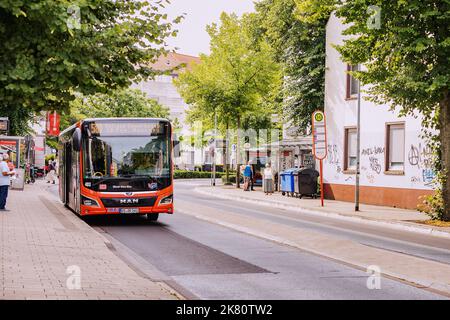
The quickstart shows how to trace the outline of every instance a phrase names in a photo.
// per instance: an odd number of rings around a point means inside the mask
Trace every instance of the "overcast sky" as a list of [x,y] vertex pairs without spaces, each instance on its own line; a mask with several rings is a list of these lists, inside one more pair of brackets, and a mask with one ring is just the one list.
[[171,4],[167,6],[166,11],[171,19],[186,12],[186,18],[176,27],[179,31],[177,38],[170,39],[166,42],[172,47],[178,47],[177,52],[197,56],[201,53],[209,53],[209,37],[205,30],[207,25],[219,21],[221,12],[234,13],[241,15],[244,13],[254,11],[253,0],[171,0]]

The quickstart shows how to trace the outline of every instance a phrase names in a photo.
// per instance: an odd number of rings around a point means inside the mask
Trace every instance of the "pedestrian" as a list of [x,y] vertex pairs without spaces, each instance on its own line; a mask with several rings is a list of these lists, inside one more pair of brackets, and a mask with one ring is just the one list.
[[273,194],[274,190],[274,176],[273,171],[269,163],[267,163],[263,172],[263,189],[266,195]]
[[55,179],[56,181],[55,174],[56,172],[54,163],[50,160],[49,159],[48,168],[48,172],[46,177],[47,183],[53,182],[51,183],[54,184],[55,184]]
[[250,190],[253,191],[254,191],[255,175],[256,173],[254,169],[254,165],[250,162],[251,163],[250,166],[251,164],[252,173],[250,179]]
[[253,174],[253,170],[251,165],[251,161],[248,161],[248,163],[244,170],[243,174],[244,176],[244,191],[249,191],[249,189],[251,178]]
[[1,172],[0,179],[0,211],[8,211],[5,207],[8,194],[8,190],[10,185],[10,177],[15,175],[16,174],[15,169],[11,171],[8,165],[7,161],[9,157],[6,153],[1,156],[0,168]]

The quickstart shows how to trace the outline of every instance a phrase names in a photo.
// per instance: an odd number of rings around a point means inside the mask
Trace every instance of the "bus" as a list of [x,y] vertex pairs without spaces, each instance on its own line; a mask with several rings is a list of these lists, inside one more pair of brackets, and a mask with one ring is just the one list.
[[63,131],[59,136],[58,150],[59,170],[59,193],[61,201],[69,208],[80,216],[97,215],[112,215],[123,214],[146,215],[148,220],[156,221],[161,213],[173,214],[173,151],[172,130],[170,122],[166,119],[150,118],[94,118],[82,120]]

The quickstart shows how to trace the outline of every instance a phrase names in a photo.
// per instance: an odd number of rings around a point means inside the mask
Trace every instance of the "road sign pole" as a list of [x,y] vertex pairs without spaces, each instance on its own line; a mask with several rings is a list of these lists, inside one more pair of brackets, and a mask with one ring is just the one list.
[[313,113],[312,118],[312,126],[313,148],[313,153],[316,159],[319,160],[320,168],[320,180],[321,206],[324,207],[324,201],[323,178],[323,159],[325,159],[327,155],[327,143],[326,122],[325,115],[322,111],[318,110]]
[[321,205],[323,208],[324,204],[324,198],[323,181],[323,161],[324,160],[320,159],[320,183],[321,199]]

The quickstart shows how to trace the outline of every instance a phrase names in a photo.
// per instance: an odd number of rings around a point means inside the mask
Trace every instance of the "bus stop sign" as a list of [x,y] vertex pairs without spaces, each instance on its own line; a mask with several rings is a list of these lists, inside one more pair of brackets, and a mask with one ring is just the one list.
[[323,160],[327,155],[327,142],[326,129],[325,114],[321,111],[315,111],[312,116],[312,122],[313,144],[313,153],[316,159]]

